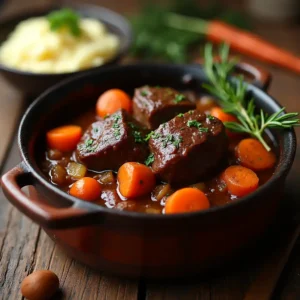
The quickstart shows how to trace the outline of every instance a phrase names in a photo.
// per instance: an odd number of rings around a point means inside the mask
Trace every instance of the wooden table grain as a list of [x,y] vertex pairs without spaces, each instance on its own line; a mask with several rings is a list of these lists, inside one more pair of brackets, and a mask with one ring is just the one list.
[[[0,190],[0,299],[7,300],[16,300],[22,298],[19,290],[21,282],[25,276],[37,269],[52,269],[60,279],[61,293],[57,295],[55,299],[90,300],[104,299],[109,300],[135,300],[191,299],[216,300],[239,300],[243,299],[251,283],[260,272],[263,265],[265,254],[254,264],[247,264],[248,257],[244,258],[245,263],[228,270],[225,274],[217,274],[212,278],[194,280],[189,283],[170,283],[166,284],[146,282],[142,280],[129,280],[107,275],[100,272],[96,272],[66,256],[46,235],[41,229],[9,204]],[[16,143],[16,131],[21,115],[27,105],[21,94],[16,91],[0,77],[0,172],[4,172],[20,162],[19,154]],[[272,67],[251,60],[257,64],[266,68],[273,74],[273,81],[269,92],[273,96],[290,111],[300,111],[300,76]],[[272,299],[293,300],[300,299],[300,240],[298,240],[280,277]],[[257,24],[255,31],[267,39],[300,55],[300,26],[280,26]],[[298,188],[298,179],[300,175],[300,154],[298,150],[293,168],[287,180],[287,199],[297,200],[300,196]],[[6,15],[26,8],[26,1],[20,2],[12,0],[2,15]],[[119,11],[130,11],[124,1],[102,1],[101,4]],[[136,7],[136,2],[132,0],[127,2]],[[295,200],[295,209],[299,210],[299,206]],[[47,0],[41,0],[40,5],[47,3]],[[259,300],[266,300],[259,296]],[[299,129],[297,135],[299,139]]]

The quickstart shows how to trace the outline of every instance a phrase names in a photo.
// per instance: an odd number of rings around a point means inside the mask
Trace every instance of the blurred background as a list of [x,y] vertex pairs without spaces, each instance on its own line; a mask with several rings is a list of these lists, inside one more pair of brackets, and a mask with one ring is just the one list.
[[[295,48],[292,44],[298,42],[298,40],[290,40],[290,33],[300,28],[298,24],[300,8],[300,1],[296,0],[212,0],[141,0],[90,0],[86,1],[82,0],[77,0],[78,3],[88,3],[101,5],[121,13],[130,19],[134,32],[135,36],[130,56],[135,58],[150,59],[156,59],[164,61],[179,62],[190,62],[195,56],[190,55],[190,49],[198,49],[197,46],[204,42],[205,38],[197,33],[194,33],[167,28],[163,23],[165,14],[168,10],[189,16],[205,19],[219,19],[243,29],[256,32],[275,44],[291,50]],[[19,0],[0,0],[2,4],[2,8],[0,8],[0,17],[4,18],[12,14],[16,14],[29,10],[41,8],[52,5],[56,3],[65,3],[67,7],[69,1],[43,0],[30,2]]]

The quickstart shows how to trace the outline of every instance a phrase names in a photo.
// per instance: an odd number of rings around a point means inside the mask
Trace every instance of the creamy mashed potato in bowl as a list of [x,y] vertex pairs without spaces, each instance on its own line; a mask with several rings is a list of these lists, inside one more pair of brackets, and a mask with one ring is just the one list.
[[81,34],[77,36],[72,35],[66,27],[56,31],[50,30],[50,23],[46,17],[36,17],[25,20],[18,24],[7,40],[0,46],[0,62],[5,65],[21,70],[39,73],[59,73],[72,72],[102,65],[116,55],[119,48],[119,40],[118,36],[107,31],[106,27],[101,21],[90,18],[80,18],[79,25]]
[[78,17],[77,28],[80,34],[73,34],[74,24],[74,16],[62,17],[63,21],[56,16],[50,23],[48,16],[63,9],[59,7],[41,11],[29,13],[0,22],[0,71],[6,79],[25,94],[35,96],[54,84],[71,75],[86,72],[90,69],[98,68],[115,63],[127,52],[131,42],[131,30],[127,20],[117,13],[102,7],[84,4],[71,5],[72,10]]

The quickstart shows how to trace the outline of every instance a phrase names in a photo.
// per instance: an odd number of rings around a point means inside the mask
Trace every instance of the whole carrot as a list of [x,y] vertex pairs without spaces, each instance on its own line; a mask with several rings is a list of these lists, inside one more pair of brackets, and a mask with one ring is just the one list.
[[169,13],[166,22],[168,26],[179,29],[206,35],[207,39],[215,43],[220,43],[224,42],[230,45],[231,48],[241,53],[266,62],[289,69],[300,74],[300,58],[287,51],[276,46],[264,40],[257,35],[251,33],[237,28],[233,26],[218,20],[207,21],[202,19],[184,16],[173,13]]

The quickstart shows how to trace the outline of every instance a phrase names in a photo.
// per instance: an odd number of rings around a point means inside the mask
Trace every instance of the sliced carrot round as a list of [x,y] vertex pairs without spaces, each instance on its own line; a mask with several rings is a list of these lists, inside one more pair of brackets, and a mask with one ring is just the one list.
[[222,121],[223,122],[236,122],[238,121],[236,117],[234,115],[227,113],[226,113],[219,107],[213,107],[211,110],[210,114],[215,117]]
[[166,202],[165,209],[165,214],[170,214],[190,212],[204,210],[209,208],[210,204],[208,199],[204,193],[198,189],[194,188],[184,188],[179,190],[178,190],[169,197]]
[[239,160],[241,165],[251,169],[257,171],[268,169],[273,167],[276,161],[276,155],[271,151],[267,151],[263,145],[257,140],[253,138],[243,139],[236,147],[236,155]]
[[123,91],[119,89],[112,89],[103,93],[98,99],[96,106],[96,110],[97,114],[101,117],[106,117],[104,116],[110,115],[114,113],[120,109],[124,109],[130,113],[131,111],[132,103],[131,99],[128,94],[127,94]]
[[74,125],[65,125],[67,126],[63,126],[55,128],[47,132],[46,137],[48,146],[52,149],[56,149],[63,152],[66,152],[74,150],[76,148],[77,144],[80,140],[82,134],[82,130],[81,127]]
[[118,176],[119,190],[122,195],[127,198],[132,198],[141,196],[150,193],[154,189],[156,180],[154,174],[150,168],[142,164],[135,162],[127,162],[121,166],[118,172]]
[[256,190],[258,186],[259,180],[259,179],[255,173],[250,169],[246,168],[242,166],[234,165],[236,166],[231,166],[226,169],[222,175],[222,178],[225,182],[227,186],[229,192],[233,195],[240,197],[244,196]]
[[84,177],[74,183],[70,189],[69,193],[73,196],[87,201],[93,201],[98,200],[96,199],[100,197],[101,191],[101,186],[99,182],[95,179],[90,177]]

